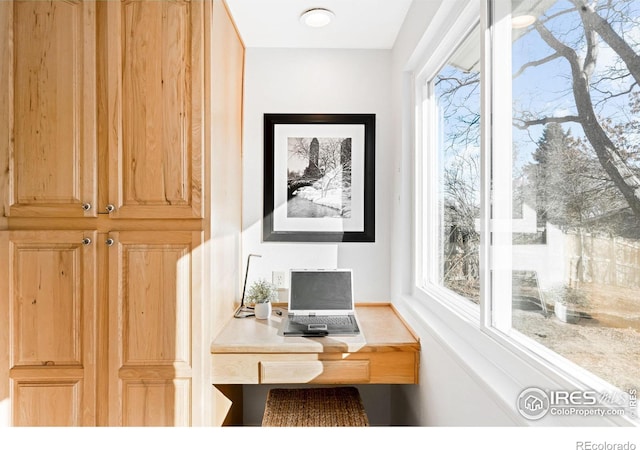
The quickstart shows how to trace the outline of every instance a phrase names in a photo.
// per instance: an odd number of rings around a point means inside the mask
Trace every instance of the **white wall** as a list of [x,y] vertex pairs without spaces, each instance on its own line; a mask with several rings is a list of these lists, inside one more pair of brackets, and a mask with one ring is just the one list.
[[[260,254],[263,258],[252,258],[248,283],[257,278],[271,279],[272,270],[287,271],[292,268],[352,268],[354,275],[354,294],[356,302],[390,302],[390,227],[392,162],[394,150],[391,145],[390,51],[370,50],[275,49],[247,48],[245,68],[243,168],[243,272],[248,254]],[[263,181],[263,117],[264,113],[376,113],[376,243],[262,243]],[[374,425],[388,425],[390,421],[390,387],[384,386],[359,386],[370,421]],[[259,425],[262,416],[268,386],[244,386],[244,420],[246,425]],[[281,290],[281,300],[286,300],[287,292]]]
[[[352,268],[354,275],[354,293],[356,302],[390,302],[389,274],[390,268],[390,219],[391,165],[394,149],[390,147],[391,136],[390,85],[390,51],[352,50],[276,49],[248,48],[246,52],[245,81],[243,164],[243,262],[250,253],[261,254],[262,258],[252,258],[249,281],[259,277],[271,280],[271,271],[301,268]],[[376,243],[262,243],[263,181],[263,117],[264,113],[376,113]]]

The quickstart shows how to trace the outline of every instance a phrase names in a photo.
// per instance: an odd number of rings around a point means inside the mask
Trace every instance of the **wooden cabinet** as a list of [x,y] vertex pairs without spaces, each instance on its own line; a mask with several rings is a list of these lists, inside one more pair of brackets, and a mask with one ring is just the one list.
[[192,290],[196,288],[192,280],[194,276],[193,266],[198,264],[194,251],[201,243],[201,233],[184,231],[160,232],[127,231],[108,234],[113,243],[109,249],[109,306],[109,342],[113,343],[109,349],[110,423],[132,426],[187,426],[191,424],[191,395],[194,376],[192,350],[192,321],[197,319],[192,308]]
[[[12,398],[13,424],[35,426],[66,426],[96,425],[97,335],[96,246],[92,245],[97,233],[89,231],[11,231],[0,233],[0,249],[3,261],[0,276],[0,331],[3,348],[0,355],[2,381],[0,389],[0,398]],[[11,343],[11,351],[6,352],[6,343]]]
[[3,216],[24,217],[81,217],[95,215],[95,208],[85,211],[81,205],[96,203],[97,169],[96,45],[96,7],[94,2],[46,2],[17,1],[0,3],[0,56],[2,63],[0,74],[0,181],[5,189],[2,201]]
[[[0,253],[6,262],[0,274],[0,290],[9,294],[0,296],[0,342],[9,346],[10,351],[0,354],[2,383],[0,394],[12,399],[12,424],[33,426],[81,425],[144,426],[191,426],[192,407],[202,408],[202,399],[193,399],[194,383],[203,384],[203,377],[194,368],[202,367],[202,357],[194,353],[193,330],[199,330],[200,308],[198,303],[203,297],[199,272],[203,265],[201,254],[196,250],[202,243],[202,231],[127,231],[104,233],[78,230],[46,231],[0,231]],[[102,411],[96,405],[100,399]]]
[[206,112],[204,56],[205,48],[205,1],[171,1],[128,1],[106,2],[99,8],[101,23],[106,24],[105,34],[100,36],[99,43],[106,62],[102,90],[107,99],[100,116],[106,126],[105,137],[108,156],[108,181],[100,186],[108,185],[108,204],[113,206],[112,217],[127,218],[203,218],[204,153],[206,130]]
[[[242,64],[244,49],[222,0],[15,1],[0,1],[0,181],[0,403],[1,424],[28,425],[182,425],[210,425],[211,391],[206,353],[218,319],[213,314],[230,315],[240,282],[239,239],[240,230]],[[222,260],[219,275],[204,276]],[[209,306],[209,299],[223,296],[228,299]]]
[[0,77],[0,141],[3,147],[0,162],[7,187],[3,201],[4,217],[93,217],[99,213],[109,213],[112,218],[159,218],[178,219],[203,217],[204,166],[206,126],[205,46],[205,1],[126,1],[101,2],[85,1],[51,2],[15,1],[0,5],[0,54],[5,62]]

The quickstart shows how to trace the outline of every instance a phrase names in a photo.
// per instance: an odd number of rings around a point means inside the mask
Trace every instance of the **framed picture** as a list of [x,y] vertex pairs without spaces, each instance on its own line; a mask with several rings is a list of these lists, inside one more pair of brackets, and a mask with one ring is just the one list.
[[375,114],[264,114],[264,192],[263,241],[314,242],[375,242]]

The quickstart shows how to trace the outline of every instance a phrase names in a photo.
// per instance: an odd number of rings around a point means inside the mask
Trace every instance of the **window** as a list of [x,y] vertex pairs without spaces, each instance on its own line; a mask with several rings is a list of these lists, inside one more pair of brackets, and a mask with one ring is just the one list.
[[436,281],[441,285],[475,303],[479,303],[479,250],[480,238],[477,227],[480,209],[480,114],[479,60],[480,54],[478,45],[479,31],[477,26],[450,58],[448,62],[428,84],[428,89],[435,100],[434,118],[437,123],[437,140],[438,194],[437,200],[438,218],[438,254],[440,258]]
[[[543,356],[557,354],[624,391],[640,388],[640,170],[640,0],[592,3],[581,0],[490,0],[492,41],[486,43],[486,58],[481,58],[481,29],[462,13],[453,37],[463,26],[467,37],[457,44],[451,36],[443,38],[443,46],[456,49],[451,53],[436,52],[416,79],[419,108],[420,195],[418,200],[422,253],[418,253],[418,288],[440,294],[447,301],[462,298],[480,304],[478,326],[518,340]],[[487,61],[480,72],[480,60]]]
[[424,280],[426,284],[440,287],[473,304],[480,304],[479,261],[480,237],[478,226],[480,211],[480,73],[479,27],[477,23],[433,76],[427,77],[422,81],[423,95],[423,110],[426,128],[424,144],[427,155],[425,162],[430,171],[431,184],[425,187],[425,195],[431,198],[431,210],[425,221],[425,233],[430,236],[425,259],[431,261],[431,254],[436,264],[425,265]]

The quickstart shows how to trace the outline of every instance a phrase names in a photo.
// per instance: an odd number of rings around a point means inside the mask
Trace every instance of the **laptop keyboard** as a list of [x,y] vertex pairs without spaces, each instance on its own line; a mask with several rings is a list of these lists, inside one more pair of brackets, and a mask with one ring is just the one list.
[[342,316],[296,316],[290,320],[294,322],[305,325],[314,324],[341,325],[350,325],[351,321],[350,317],[341,315]]

